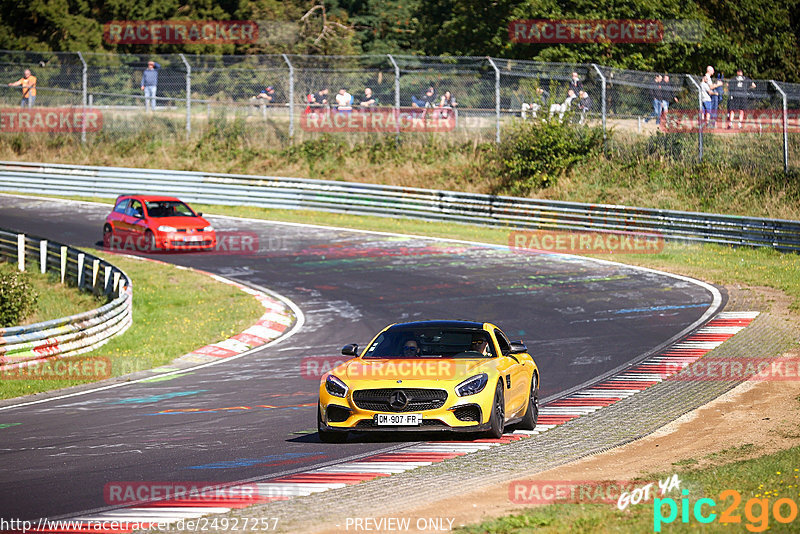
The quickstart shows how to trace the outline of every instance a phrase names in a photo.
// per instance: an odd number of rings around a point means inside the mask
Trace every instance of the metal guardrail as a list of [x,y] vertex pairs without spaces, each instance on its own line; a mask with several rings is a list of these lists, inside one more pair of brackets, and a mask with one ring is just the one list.
[[75,315],[24,326],[0,328],[0,370],[5,371],[34,364],[48,358],[72,356],[93,350],[127,329],[132,321],[132,283],[124,272],[102,259],[69,246],[0,229],[0,259],[13,262],[23,271],[35,261],[41,273],[53,272],[59,275],[61,283],[67,283],[92,292],[97,295],[106,295],[112,300],[99,308]]
[[783,251],[800,251],[800,221],[760,218],[608,205],[602,205],[368,184],[352,183],[307,179],[178,171],[0,161],[0,189],[21,192],[113,198],[122,193],[143,192],[178,196],[189,202],[223,205],[242,205],[287,209],[309,209],[341,213],[455,222],[513,229],[552,229],[582,231],[629,232],[656,234],[666,239],[772,248]]

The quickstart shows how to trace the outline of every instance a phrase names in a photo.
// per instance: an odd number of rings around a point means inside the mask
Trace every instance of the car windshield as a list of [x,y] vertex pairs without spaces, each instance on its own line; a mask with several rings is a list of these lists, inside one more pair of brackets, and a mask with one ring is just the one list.
[[182,216],[195,217],[196,215],[186,204],[180,201],[145,201],[147,211],[150,217],[158,218],[165,217]]
[[496,355],[488,332],[478,329],[440,328],[393,328],[381,334],[366,351],[364,358],[375,359],[418,358],[487,358]]

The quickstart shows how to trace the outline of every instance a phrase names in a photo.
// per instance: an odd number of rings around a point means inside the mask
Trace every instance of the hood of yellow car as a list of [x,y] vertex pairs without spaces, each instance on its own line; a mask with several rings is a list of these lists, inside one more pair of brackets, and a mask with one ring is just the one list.
[[394,381],[425,380],[461,381],[485,370],[491,366],[492,359],[445,359],[435,358],[389,359],[360,359],[356,358],[346,362],[334,370],[334,374],[351,382],[356,381],[376,381],[390,380]]

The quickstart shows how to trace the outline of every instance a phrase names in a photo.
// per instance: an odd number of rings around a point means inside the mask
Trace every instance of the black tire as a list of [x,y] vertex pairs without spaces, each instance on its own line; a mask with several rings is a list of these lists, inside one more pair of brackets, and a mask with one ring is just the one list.
[[496,389],[492,407],[492,412],[490,418],[490,428],[487,432],[487,437],[491,438],[498,439],[503,435],[505,427],[505,412],[504,393],[502,383],[498,383]]
[[531,380],[531,388],[527,410],[521,421],[517,424],[517,428],[523,430],[535,430],[538,419],[539,404],[538,399],[538,375],[534,373]]
[[108,248],[108,249],[112,248],[114,237],[113,228],[109,224],[105,224],[103,228],[103,244],[104,248]]
[[348,432],[344,431],[330,431],[323,428],[320,406],[318,404],[318,435],[320,440],[324,443],[343,443],[347,440]]

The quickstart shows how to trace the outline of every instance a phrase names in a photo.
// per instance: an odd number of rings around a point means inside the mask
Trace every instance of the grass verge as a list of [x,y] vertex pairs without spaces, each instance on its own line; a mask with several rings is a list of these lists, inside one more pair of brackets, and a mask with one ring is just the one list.
[[[660,498],[674,500],[677,516],[669,523],[659,520],[670,516],[670,505],[663,503],[644,502],[621,511],[613,504],[587,503],[561,503],[526,509],[522,512],[455,529],[458,534],[476,534],[481,533],[512,534],[578,532],[585,533],[630,532],[668,532],[673,533],[696,532],[699,528],[704,532],[760,532],[768,529],[772,532],[797,532],[797,513],[790,522],[780,522],[775,513],[775,506],[781,498],[791,501],[793,506],[782,500],[778,512],[783,518],[789,518],[792,510],[797,510],[800,479],[800,446],[757,458],[689,471],[677,471],[682,490],[688,490],[688,506],[682,507],[682,494],[674,490]],[[706,524],[700,522],[694,514],[696,502],[701,498],[711,499],[716,503],[714,520]],[[641,480],[665,480],[672,476],[672,471],[643,476]],[[707,501],[701,507],[700,512],[707,517],[712,512]],[[724,511],[728,511],[731,521],[723,522]],[[738,492],[739,502],[735,493],[722,493],[728,490]],[[682,517],[684,507],[688,515]]]
[[61,163],[314,178],[343,181],[441,189],[593,203],[610,203],[665,209],[734,213],[742,215],[800,219],[799,136],[789,137],[790,176],[783,173],[782,142],[780,134],[707,134],[704,138],[704,161],[697,164],[697,135],[678,133],[644,135],[611,128],[606,150],[600,153],[599,128],[513,121],[504,126],[501,143],[461,141],[446,133],[403,136],[398,144],[393,136],[326,134],[285,146],[253,136],[245,120],[214,120],[209,128],[187,140],[173,130],[150,129],[136,134],[100,133],[81,144],[72,136],[16,134],[0,137],[0,160],[42,161]]
[[[263,313],[263,307],[251,296],[235,288],[216,281],[206,275],[168,265],[100,253],[99,255],[125,271],[133,281],[134,298],[133,307],[134,320],[132,326],[123,334],[112,339],[105,345],[76,359],[91,357],[109,357],[111,364],[111,376],[118,376],[167,364],[175,358],[207,344],[224,339],[243,330],[255,322]],[[11,398],[90,382],[85,380],[27,380],[4,380],[0,392],[0,398]]]
[[[32,288],[38,296],[34,310],[18,324],[25,325],[46,321],[80,313],[94,309],[101,306],[106,302],[104,297],[98,298],[89,293],[80,291],[73,287],[61,284],[58,278],[54,273],[42,274],[37,271],[38,265],[32,264],[26,266],[26,274]],[[17,271],[16,265],[6,262],[0,262],[0,272]]]

